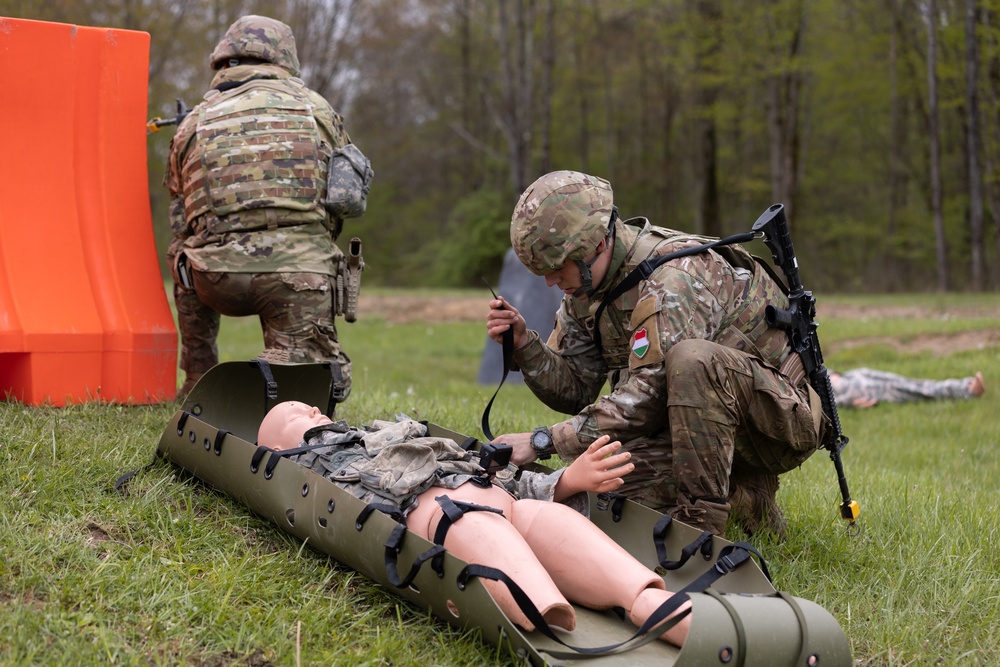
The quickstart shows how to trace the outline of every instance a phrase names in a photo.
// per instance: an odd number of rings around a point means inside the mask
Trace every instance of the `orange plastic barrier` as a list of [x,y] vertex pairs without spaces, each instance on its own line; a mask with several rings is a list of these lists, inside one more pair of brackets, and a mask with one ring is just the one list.
[[0,399],[56,405],[94,400],[149,404],[175,398],[177,377],[177,337],[158,266],[149,201],[146,155],[146,131],[149,35],[142,32],[0,18],[0,86],[4,100],[0,107]]

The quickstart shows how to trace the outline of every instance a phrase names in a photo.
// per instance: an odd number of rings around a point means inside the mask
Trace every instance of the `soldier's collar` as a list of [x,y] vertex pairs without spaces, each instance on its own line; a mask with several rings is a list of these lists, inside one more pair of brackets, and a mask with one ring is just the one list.
[[633,218],[625,221],[618,221],[615,225],[614,244],[611,260],[606,274],[590,298],[591,304],[597,304],[621,279],[620,273],[625,265],[625,261],[631,251],[639,232],[637,221],[644,223],[643,227],[648,226],[648,222],[643,218]]

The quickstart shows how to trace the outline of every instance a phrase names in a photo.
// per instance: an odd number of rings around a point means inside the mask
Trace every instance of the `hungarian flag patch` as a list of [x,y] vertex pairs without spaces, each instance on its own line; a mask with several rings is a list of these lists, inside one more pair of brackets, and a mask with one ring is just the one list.
[[644,328],[639,328],[633,335],[631,351],[639,358],[642,358],[649,349],[649,341],[647,335],[647,330]]

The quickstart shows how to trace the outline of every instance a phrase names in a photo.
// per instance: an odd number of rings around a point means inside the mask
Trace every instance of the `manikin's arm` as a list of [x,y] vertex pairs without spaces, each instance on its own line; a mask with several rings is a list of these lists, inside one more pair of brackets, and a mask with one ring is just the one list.
[[611,438],[606,435],[595,440],[586,451],[568,466],[561,476],[555,488],[554,501],[560,502],[577,493],[590,491],[600,493],[615,491],[624,484],[623,476],[634,470],[634,464],[629,462],[631,454],[627,452],[615,454],[622,447],[619,441],[610,442]]

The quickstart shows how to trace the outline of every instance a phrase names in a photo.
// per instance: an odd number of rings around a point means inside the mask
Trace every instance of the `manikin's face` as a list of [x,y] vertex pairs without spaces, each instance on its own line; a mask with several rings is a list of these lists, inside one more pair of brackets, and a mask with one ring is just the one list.
[[316,407],[295,401],[287,401],[276,405],[270,410],[262,421],[258,434],[258,445],[264,446],[277,450],[290,449],[295,447],[301,442],[303,434],[309,429],[320,424],[328,424],[332,421]]

